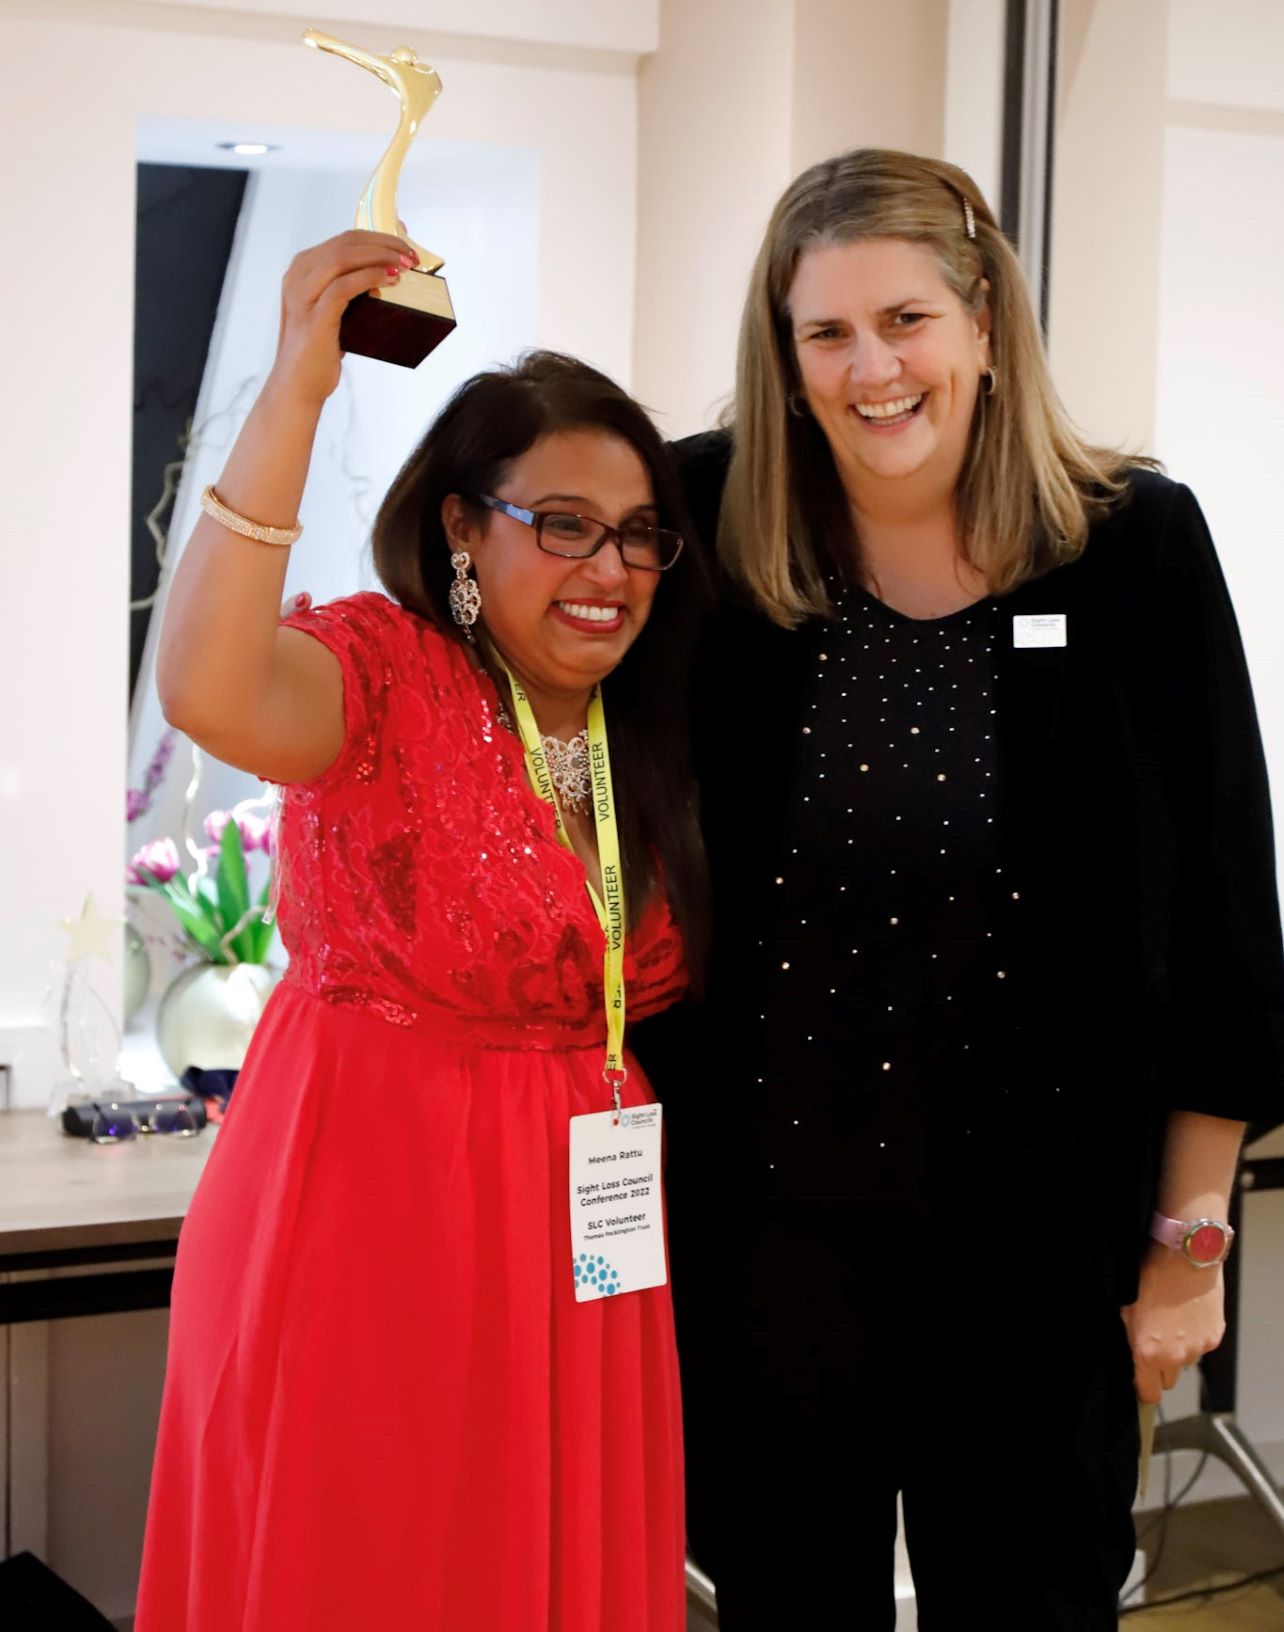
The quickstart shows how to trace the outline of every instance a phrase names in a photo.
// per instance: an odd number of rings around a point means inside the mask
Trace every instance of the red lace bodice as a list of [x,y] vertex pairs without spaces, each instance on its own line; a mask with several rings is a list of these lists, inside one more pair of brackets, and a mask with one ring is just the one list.
[[[289,624],[323,641],[342,665],[346,731],[341,755],[318,780],[284,787],[278,845],[280,926],[292,961],[286,978],[334,1004],[374,1013],[397,1025],[447,1029],[475,1047],[510,1048],[584,1047],[605,1044],[602,980],[603,940],[578,858],[558,843],[551,811],[529,787],[520,741],[499,721],[496,690],[456,643],[382,595],[367,592],[290,618]],[[626,961],[627,1015],[634,1021],[672,1002],[685,987],[679,938],[665,902],[657,900],[631,919]]]

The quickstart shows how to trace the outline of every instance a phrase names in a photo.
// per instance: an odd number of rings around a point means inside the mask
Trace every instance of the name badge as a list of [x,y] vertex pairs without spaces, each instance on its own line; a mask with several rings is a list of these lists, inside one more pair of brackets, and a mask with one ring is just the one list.
[[1038,648],[1067,647],[1067,620],[1065,614],[1039,614],[1035,615],[1013,615],[1013,644],[1015,648]]
[[575,1297],[581,1302],[662,1286],[667,1280],[662,1199],[661,1156],[662,1107],[657,1103],[622,1109],[617,1126],[614,1111],[575,1116],[570,1121],[570,1211]]

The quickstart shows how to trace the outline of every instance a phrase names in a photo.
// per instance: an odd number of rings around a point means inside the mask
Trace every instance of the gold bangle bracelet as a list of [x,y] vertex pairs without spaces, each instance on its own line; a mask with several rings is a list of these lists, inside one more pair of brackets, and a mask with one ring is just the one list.
[[258,542],[287,548],[298,540],[302,531],[301,525],[285,528],[268,526],[254,522],[225,506],[218,497],[213,486],[209,485],[203,491],[200,501],[201,509],[227,529]]

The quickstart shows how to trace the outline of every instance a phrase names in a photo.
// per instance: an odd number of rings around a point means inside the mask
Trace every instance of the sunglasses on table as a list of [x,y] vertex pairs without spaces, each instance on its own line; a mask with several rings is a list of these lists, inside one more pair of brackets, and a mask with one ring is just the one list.
[[626,566],[654,572],[663,571],[672,566],[682,551],[684,540],[680,533],[641,522],[626,522],[618,529],[599,520],[567,512],[529,510],[487,495],[476,495],[478,503],[534,529],[537,546],[546,553],[568,559],[583,559],[593,556],[608,542],[615,543]]
[[141,1135],[162,1137],[189,1138],[199,1133],[204,1121],[187,1099],[166,1098],[149,1105],[137,1102],[123,1104],[115,1101],[92,1101],[87,1109],[92,1109],[93,1117],[88,1129],[88,1136],[92,1142],[99,1144],[125,1143]]

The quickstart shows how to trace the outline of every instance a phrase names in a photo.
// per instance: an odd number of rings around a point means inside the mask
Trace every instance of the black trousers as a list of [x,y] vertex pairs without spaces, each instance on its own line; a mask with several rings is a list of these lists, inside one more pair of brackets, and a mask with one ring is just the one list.
[[1119,1311],[1069,1290],[1065,1243],[1041,1238],[976,1240],[963,1229],[782,1207],[674,1261],[687,1431],[689,1532],[692,1555],[716,1582],[722,1632],[892,1631],[896,1493],[902,1493],[921,1632],[1102,1632],[1117,1625],[1116,1600],[1135,1554],[1131,1511],[1139,1446],[1131,1362]]

